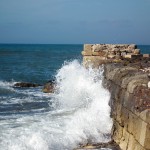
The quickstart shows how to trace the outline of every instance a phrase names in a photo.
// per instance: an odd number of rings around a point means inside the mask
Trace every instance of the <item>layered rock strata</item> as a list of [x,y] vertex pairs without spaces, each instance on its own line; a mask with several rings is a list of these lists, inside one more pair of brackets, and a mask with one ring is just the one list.
[[145,58],[149,57],[149,55],[147,54],[144,55],[140,54],[140,51],[135,44],[101,44],[85,44],[84,46],[84,50],[82,51],[83,59],[84,66],[87,66],[93,64],[95,68],[96,67],[102,64],[104,64],[110,62],[119,62],[124,59],[140,59],[144,57]]
[[119,144],[120,148],[123,150],[149,150],[150,148],[150,88],[148,87],[149,81],[150,80],[147,73],[140,72],[138,68],[129,66],[125,66],[122,64],[107,64],[104,66],[105,70],[105,74],[104,75],[107,83],[107,87],[109,90],[111,94],[111,99],[110,103],[112,110],[112,115],[114,122],[114,124],[112,132],[112,136],[115,142]]
[[85,44],[83,53],[82,51],[83,57],[83,64],[87,67],[89,66],[98,67],[102,64],[104,64],[104,75],[105,79],[104,83],[111,93],[111,97],[110,104],[112,111],[111,115],[114,121],[112,132],[112,137],[115,142],[119,145],[122,150],[150,150],[150,61],[149,54],[140,54],[140,51],[135,44],[128,45],[126,44],[124,45],[100,44]]

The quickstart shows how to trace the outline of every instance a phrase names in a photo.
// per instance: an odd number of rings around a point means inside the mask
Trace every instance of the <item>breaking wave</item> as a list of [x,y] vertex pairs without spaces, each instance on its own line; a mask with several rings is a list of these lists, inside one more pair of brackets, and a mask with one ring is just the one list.
[[[41,105],[40,101],[46,102],[52,108],[47,111],[41,111],[41,107],[39,113],[29,113],[25,115],[19,115],[15,112],[12,117],[6,116],[1,116],[0,127],[1,132],[0,137],[0,148],[4,150],[66,150],[70,150],[77,147],[80,144],[103,142],[107,142],[111,139],[110,135],[112,124],[112,120],[110,117],[110,108],[108,104],[110,97],[109,92],[102,86],[103,74],[103,68],[95,69],[90,68],[86,70],[77,60],[73,60],[75,61],[65,63],[62,68],[57,71],[56,78],[56,83],[55,92],[52,94],[45,94],[44,96],[41,90],[32,91],[28,90],[29,95],[24,98],[26,101],[37,102],[36,106],[37,105]],[[9,83],[5,83],[0,82],[0,86],[6,87],[11,90],[13,89]],[[19,99],[17,100],[17,96],[14,102],[19,103]],[[32,106],[31,109],[35,109]],[[12,101],[15,99],[11,99]]]

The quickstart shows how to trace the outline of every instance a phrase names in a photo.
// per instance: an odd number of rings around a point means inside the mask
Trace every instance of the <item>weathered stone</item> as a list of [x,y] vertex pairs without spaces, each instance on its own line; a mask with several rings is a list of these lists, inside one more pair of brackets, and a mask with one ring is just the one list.
[[92,50],[92,44],[84,44],[84,51],[87,52],[91,52]]
[[134,91],[133,96],[134,94],[132,102],[132,106],[134,106],[132,111],[135,112],[133,113],[139,112],[139,113],[147,109],[150,109],[150,89],[146,88],[148,87],[138,86]]
[[92,55],[92,51],[83,51],[80,53],[84,56],[91,56]]
[[134,59],[138,59],[142,57],[142,54],[126,54],[128,55],[124,55],[124,58]]
[[119,144],[121,139],[123,135],[123,127],[119,125],[119,123],[115,121],[113,127],[113,131],[112,129],[113,133],[113,138],[116,143]]
[[84,56],[83,60],[83,64],[85,67],[89,67],[90,66],[94,68],[95,66],[95,68],[99,68],[99,66],[106,63],[107,62],[108,62],[106,57],[92,56]]
[[116,56],[112,54],[107,56],[107,57],[111,59],[114,59],[115,57]]
[[122,107],[121,115],[122,123],[122,127],[126,129],[127,131],[128,129],[129,115],[129,110],[123,106]]
[[92,55],[95,56],[105,57],[107,53],[104,51],[99,51],[95,52],[97,51],[92,51]]
[[84,44],[84,50],[81,52],[83,56],[91,56],[92,54],[92,44]]
[[124,107],[120,104],[117,104],[117,109],[115,110],[117,113],[116,119],[119,123],[122,127],[123,125],[121,112],[122,112],[122,107]]
[[53,93],[54,91],[54,81],[50,81],[45,84],[43,89],[41,90],[45,93]]
[[141,127],[142,120],[139,119],[138,116],[137,116],[130,111],[129,114],[128,125],[128,129],[127,127],[128,132],[132,134],[133,135],[138,138],[140,134],[139,132]]
[[150,80],[148,83],[148,88],[150,88]]
[[120,53],[118,56],[118,54],[114,57],[117,59],[121,59],[122,58]]
[[123,131],[123,135],[120,141],[120,144],[119,145],[122,150],[126,150],[128,146],[129,138],[130,135],[125,129],[124,127]]
[[132,52],[135,54],[140,54],[140,49],[136,49]]
[[[112,134],[113,139],[118,143],[123,150],[150,150],[150,90],[150,77],[148,77],[148,73],[145,73],[145,70],[148,70],[150,66],[149,58],[143,58],[139,51],[136,47],[136,45],[129,45],[119,44],[115,45],[103,44],[101,49],[99,48],[95,49],[95,51],[92,49],[93,52],[98,52],[103,51],[107,53],[107,57],[97,56],[90,57],[85,56],[83,57],[88,58],[89,62],[96,65],[98,68],[98,65],[104,64],[104,75],[107,81],[107,87],[111,94],[111,99],[109,103],[112,109],[111,112],[111,116],[113,117],[114,123]],[[117,62],[117,56],[119,56],[118,60],[122,60]],[[125,56],[129,55],[127,58],[122,58]],[[97,47],[101,47],[98,44]],[[86,61],[88,60],[83,60]]]
[[122,83],[122,78],[123,78],[129,74],[135,72],[136,72],[137,69],[132,67],[125,67],[117,66],[113,66],[112,65],[113,69],[114,70],[110,71],[109,72],[106,77],[107,77],[107,79],[114,81],[116,84],[121,85],[122,84],[121,81]]
[[150,54],[143,54],[144,59],[145,58],[149,58],[150,56]]
[[118,48],[114,48],[113,51],[118,52],[121,50]]
[[138,79],[142,80],[140,79],[148,81],[148,78],[146,74],[141,74],[137,73],[138,69],[134,68],[132,70],[131,68],[128,76],[124,76],[124,78],[122,78],[121,88],[122,87],[123,88],[127,88],[128,84],[133,80],[140,80]]
[[144,148],[149,149],[150,149],[150,124],[148,124],[143,121],[142,120],[142,125],[140,129],[140,136],[138,140],[139,142]]
[[142,111],[139,115],[140,118],[145,121],[145,122],[150,124],[150,109],[145,109],[147,110]]
[[[144,148],[137,141],[135,145],[135,149],[134,150],[147,150],[147,149]],[[149,149],[148,150],[149,150]]]
[[107,49],[106,45],[102,44],[101,45],[99,44],[94,44],[92,47],[92,51],[95,52],[103,51],[103,50]]
[[115,48],[124,49],[128,49],[128,46],[130,45],[126,44],[117,44],[113,47]]
[[146,149],[150,149],[150,125],[148,124],[147,123],[147,128],[146,137],[145,141],[144,146]]
[[138,47],[134,44],[132,44],[128,46],[128,49],[136,49]]
[[142,86],[142,84],[147,84],[148,81],[143,79],[134,79],[131,81],[130,82],[127,87],[127,91],[130,93],[133,93],[135,88],[138,86]]
[[15,83],[14,86],[15,87],[27,88],[32,87],[37,87],[42,85],[33,83],[23,82],[17,82],[19,83]]
[[135,146],[137,143],[135,139],[132,134],[130,134],[129,139],[128,146],[127,150],[135,150]]
[[[121,54],[123,52],[128,53],[129,51],[129,49],[120,49]],[[131,53],[131,50],[130,51]]]
[[123,57],[128,53],[125,52],[121,52],[121,56]]
[[123,58],[132,58],[132,54],[127,54],[123,56],[125,57]]

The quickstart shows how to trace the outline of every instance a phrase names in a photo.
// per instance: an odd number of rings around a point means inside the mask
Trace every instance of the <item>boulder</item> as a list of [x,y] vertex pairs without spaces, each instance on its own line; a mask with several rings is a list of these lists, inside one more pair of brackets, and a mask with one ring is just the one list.
[[53,93],[54,91],[54,85],[55,85],[54,81],[51,80],[47,82],[44,86],[42,90],[44,93]]
[[140,49],[136,49],[132,52],[134,52],[134,54],[140,54]]
[[26,88],[35,87],[41,86],[42,85],[33,83],[23,82],[17,82],[19,83],[15,83],[13,87],[17,87],[18,89],[18,87],[22,88]]

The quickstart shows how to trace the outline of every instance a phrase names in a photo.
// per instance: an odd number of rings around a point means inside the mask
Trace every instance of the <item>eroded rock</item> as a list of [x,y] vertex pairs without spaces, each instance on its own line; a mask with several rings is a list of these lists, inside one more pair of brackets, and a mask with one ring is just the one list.
[[25,88],[36,87],[41,86],[43,85],[33,83],[23,82],[17,82],[19,83],[15,83],[14,86],[14,87],[18,87],[17,88],[19,87],[21,88]]
[[55,88],[55,81],[51,80],[52,81],[48,81],[44,86],[42,90],[44,93],[53,93]]

